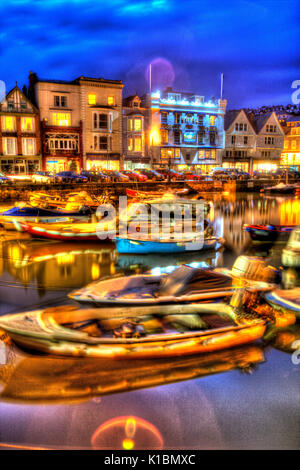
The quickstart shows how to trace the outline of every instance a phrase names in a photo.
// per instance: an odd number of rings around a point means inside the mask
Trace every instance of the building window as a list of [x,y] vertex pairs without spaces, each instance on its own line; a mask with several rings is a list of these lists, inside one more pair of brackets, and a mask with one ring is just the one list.
[[181,158],[180,150],[179,148],[175,148],[174,150],[175,154],[174,152],[174,158],[179,159]]
[[115,104],[115,100],[114,96],[108,96],[108,100],[107,101],[109,106],[114,106]]
[[237,136],[233,135],[231,137],[231,143],[234,145],[236,142],[236,137]]
[[296,150],[296,140],[292,140],[291,148],[292,150]]
[[94,113],[94,129],[106,129],[107,131],[108,125],[108,115],[106,114],[102,114]]
[[213,126],[215,125],[215,116],[210,116],[210,125]]
[[134,146],[135,146],[134,148],[135,152],[141,152],[142,150],[142,141],[141,137],[135,137],[134,140]]
[[15,128],[15,118],[12,116],[3,116],[2,119],[2,129],[5,131],[13,131]]
[[168,142],[168,131],[164,129],[162,129],[161,132],[161,141],[163,144],[167,144]]
[[133,129],[133,123],[131,118],[128,118],[128,128],[131,132]]
[[179,130],[175,130],[177,131],[174,131],[174,144],[176,145],[180,145],[181,141],[181,135]]
[[203,150],[199,150],[198,154],[198,158],[202,160],[203,159],[205,159],[205,151]]
[[174,120],[175,124],[179,124],[180,122],[180,114],[179,113],[175,113],[175,122]]
[[61,96],[55,95],[54,98],[54,106],[57,107],[67,107],[67,97],[65,96]]
[[14,101],[15,100],[9,99],[7,103],[8,109],[9,110],[13,110],[15,106]]
[[243,123],[240,123],[239,126],[239,131],[243,131],[244,126]]
[[198,137],[198,142],[199,144],[203,144],[204,142],[205,133],[203,132],[199,132]]
[[248,136],[244,136],[244,145],[247,145],[248,143]]
[[99,149],[102,150],[108,150],[108,140],[107,136],[100,136],[99,139]]
[[71,122],[71,117],[70,113],[53,113],[52,115],[52,119],[53,125],[62,126],[70,126]]
[[287,140],[285,140],[284,143],[284,149],[288,149],[289,148],[289,144]]
[[135,119],[134,122],[134,130],[137,131],[141,131],[142,129],[142,121],[139,117],[138,119]]
[[239,125],[237,122],[235,125],[235,130],[238,131],[239,131]]
[[216,133],[214,132],[210,132],[210,137],[209,135],[210,139],[210,145],[215,145],[216,141]]
[[89,94],[88,97],[88,104],[91,105],[95,105],[96,103],[96,95],[94,94]]
[[138,101],[134,101],[133,103],[133,107],[139,107],[139,102]]
[[276,132],[276,125],[266,125],[266,132]]
[[23,139],[23,155],[34,155],[35,153],[35,139],[34,139],[27,138]]
[[22,117],[21,124],[22,131],[33,131],[34,129],[34,118],[30,117]]
[[274,143],[274,137],[265,137],[265,144],[269,145],[273,145]]
[[4,138],[3,141],[3,153],[6,155],[15,155],[16,153],[16,139],[14,138]]
[[128,150],[131,151],[133,150],[133,140],[132,138],[128,138]]
[[167,124],[167,119],[168,113],[166,112],[162,112],[161,115],[161,123]]

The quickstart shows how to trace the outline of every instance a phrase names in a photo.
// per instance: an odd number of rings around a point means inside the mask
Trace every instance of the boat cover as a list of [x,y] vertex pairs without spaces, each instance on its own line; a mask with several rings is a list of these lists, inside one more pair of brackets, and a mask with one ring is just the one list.
[[208,269],[194,268],[187,265],[183,265],[166,276],[162,278],[159,289],[155,293],[156,298],[157,297],[173,295],[172,296],[182,295],[188,292],[195,291],[206,291],[214,289],[215,290],[227,288],[232,286],[232,278],[223,274],[214,272]]

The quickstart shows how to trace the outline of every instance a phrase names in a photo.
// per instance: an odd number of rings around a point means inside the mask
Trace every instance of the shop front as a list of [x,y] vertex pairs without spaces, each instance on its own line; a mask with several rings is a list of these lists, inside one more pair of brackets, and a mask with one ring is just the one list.
[[280,165],[285,167],[289,167],[298,170],[300,167],[300,152],[296,152],[298,153],[283,153],[281,156],[280,161]]
[[279,161],[253,161],[253,171],[265,172],[276,171],[279,165]]
[[108,154],[102,155],[96,154],[98,155],[87,154],[86,159],[86,169],[89,170],[96,171],[107,170],[120,171],[121,167],[120,154]]
[[250,164],[249,160],[247,161],[224,161],[222,165],[223,168],[229,168],[241,170],[245,172],[250,172]]
[[8,175],[17,175],[21,176],[30,174],[29,175],[34,173],[42,168],[42,162],[40,156],[33,156],[29,157],[21,156],[6,156],[1,158],[0,162],[1,168],[1,172]]
[[54,174],[64,171],[72,171],[79,172],[81,168],[80,167],[80,158],[76,157],[68,157],[54,156],[50,156],[52,157],[47,157],[45,161],[46,171],[50,171],[53,175]]

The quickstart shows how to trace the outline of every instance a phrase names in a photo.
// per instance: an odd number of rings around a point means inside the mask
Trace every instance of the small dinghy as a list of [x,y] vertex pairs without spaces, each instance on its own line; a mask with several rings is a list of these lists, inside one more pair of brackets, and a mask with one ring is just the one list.
[[253,242],[269,242],[284,241],[288,240],[289,236],[292,231],[296,226],[294,225],[254,225],[244,224],[243,229],[248,232]]
[[33,222],[37,220],[46,219],[52,218],[50,219],[72,218],[76,219],[87,220],[91,214],[91,209],[86,206],[82,206],[80,210],[72,211],[74,210],[69,211],[64,209],[58,210],[47,209],[26,205],[21,204],[1,213],[0,216],[0,224],[4,224],[8,222],[12,222],[13,218],[18,218],[18,220],[23,221]]
[[273,307],[277,310],[282,311],[291,312],[295,314],[297,318],[300,318],[300,287],[288,290],[277,289],[264,295],[265,300]]
[[261,193],[266,194],[295,194],[296,189],[300,187],[299,186],[295,184],[290,184],[280,183],[274,186],[266,187],[260,190]]
[[151,314],[144,315],[143,308],[128,309],[114,314],[106,309],[90,309],[80,310],[72,306],[65,306],[36,311],[4,316],[0,318],[0,328],[9,334],[12,340],[22,347],[59,355],[96,357],[110,359],[151,359],[208,353],[250,343],[262,337],[266,328],[266,324],[264,320],[258,318],[249,320],[235,315],[230,306],[223,304],[223,310],[219,304],[185,305],[180,308],[176,306],[170,306],[162,312],[160,308],[152,309]]
[[275,286],[269,283],[235,277],[225,274],[208,269],[194,268],[190,266],[183,265],[173,271],[169,274],[162,274],[157,276],[149,275],[138,275],[118,277],[97,281],[69,294],[69,297],[81,303],[88,303],[94,305],[147,305],[181,303],[186,303],[196,301],[211,301],[232,296],[233,292],[239,287],[251,287],[254,289],[262,289],[271,290]]
[[204,239],[202,243],[197,243],[197,234],[192,237],[188,237],[177,239],[170,239],[166,240],[158,239],[159,240],[152,239],[130,238],[126,238],[116,237],[115,240],[117,250],[119,254],[146,254],[157,253],[161,254],[180,253],[204,250],[215,250],[221,246],[220,239],[214,236]]
[[33,237],[50,239],[52,240],[80,242],[85,241],[110,241],[115,234],[115,230],[110,230],[99,232],[99,223],[78,223],[44,224],[36,224],[25,222],[20,222],[16,219],[14,219],[14,223],[17,230],[27,232]]

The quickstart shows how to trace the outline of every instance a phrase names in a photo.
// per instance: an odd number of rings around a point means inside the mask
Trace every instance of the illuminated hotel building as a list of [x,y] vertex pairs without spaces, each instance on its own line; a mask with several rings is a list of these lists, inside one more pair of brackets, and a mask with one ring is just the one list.
[[44,162],[44,166],[47,170],[58,172],[71,169],[77,171],[83,168],[97,170],[104,169],[119,169],[122,162],[122,93],[123,85],[121,81],[92,78],[80,77],[72,81],[54,80],[40,80],[36,74],[31,73],[29,77],[29,90],[40,110],[42,143]]
[[39,118],[39,114],[38,110],[22,91],[16,85],[0,104],[0,160],[1,172],[8,174],[22,175],[31,174],[40,169],[42,164],[40,137]]
[[225,117],[225,130],[226,134],[225,143],[225,148],[223,152],[223,167],[238,168],[251,173],[256,170],[263,171],[268,171],[275,170],[280,163],[280,155],[283,147],[284,133],[278,118],[274,112],[255,116],[248,113],[243,109],[235,111],[227,111]]
[[123,145],[124,165],[124,169],[134,169],[138,167],[141,168],[149,167],[150,159],[147,150],[148,150],[147,139],[149,127],[149,113],[147,108],[141,106],[141,99],[137,94],[123,99]]
[[226,107],[226,100],[205,101],[204,97],[190,93],[173,92],[172,88],[168,88],[163,92],[154,92],[148,99],[148,105],[151,111],[151,117],[149,137],[150,153],[153,166],[169,166],[181,170],[188,168],[199,169],[204,173],[221,164],[221,151],[224,147],[225,140],[224,125],[224,115]]
[[281,165],[295,168],[295,169],[299,170],[300,166],[300,116],[288,117],[284,125],[285,136],[284,139],[284,148],[281,154]]

